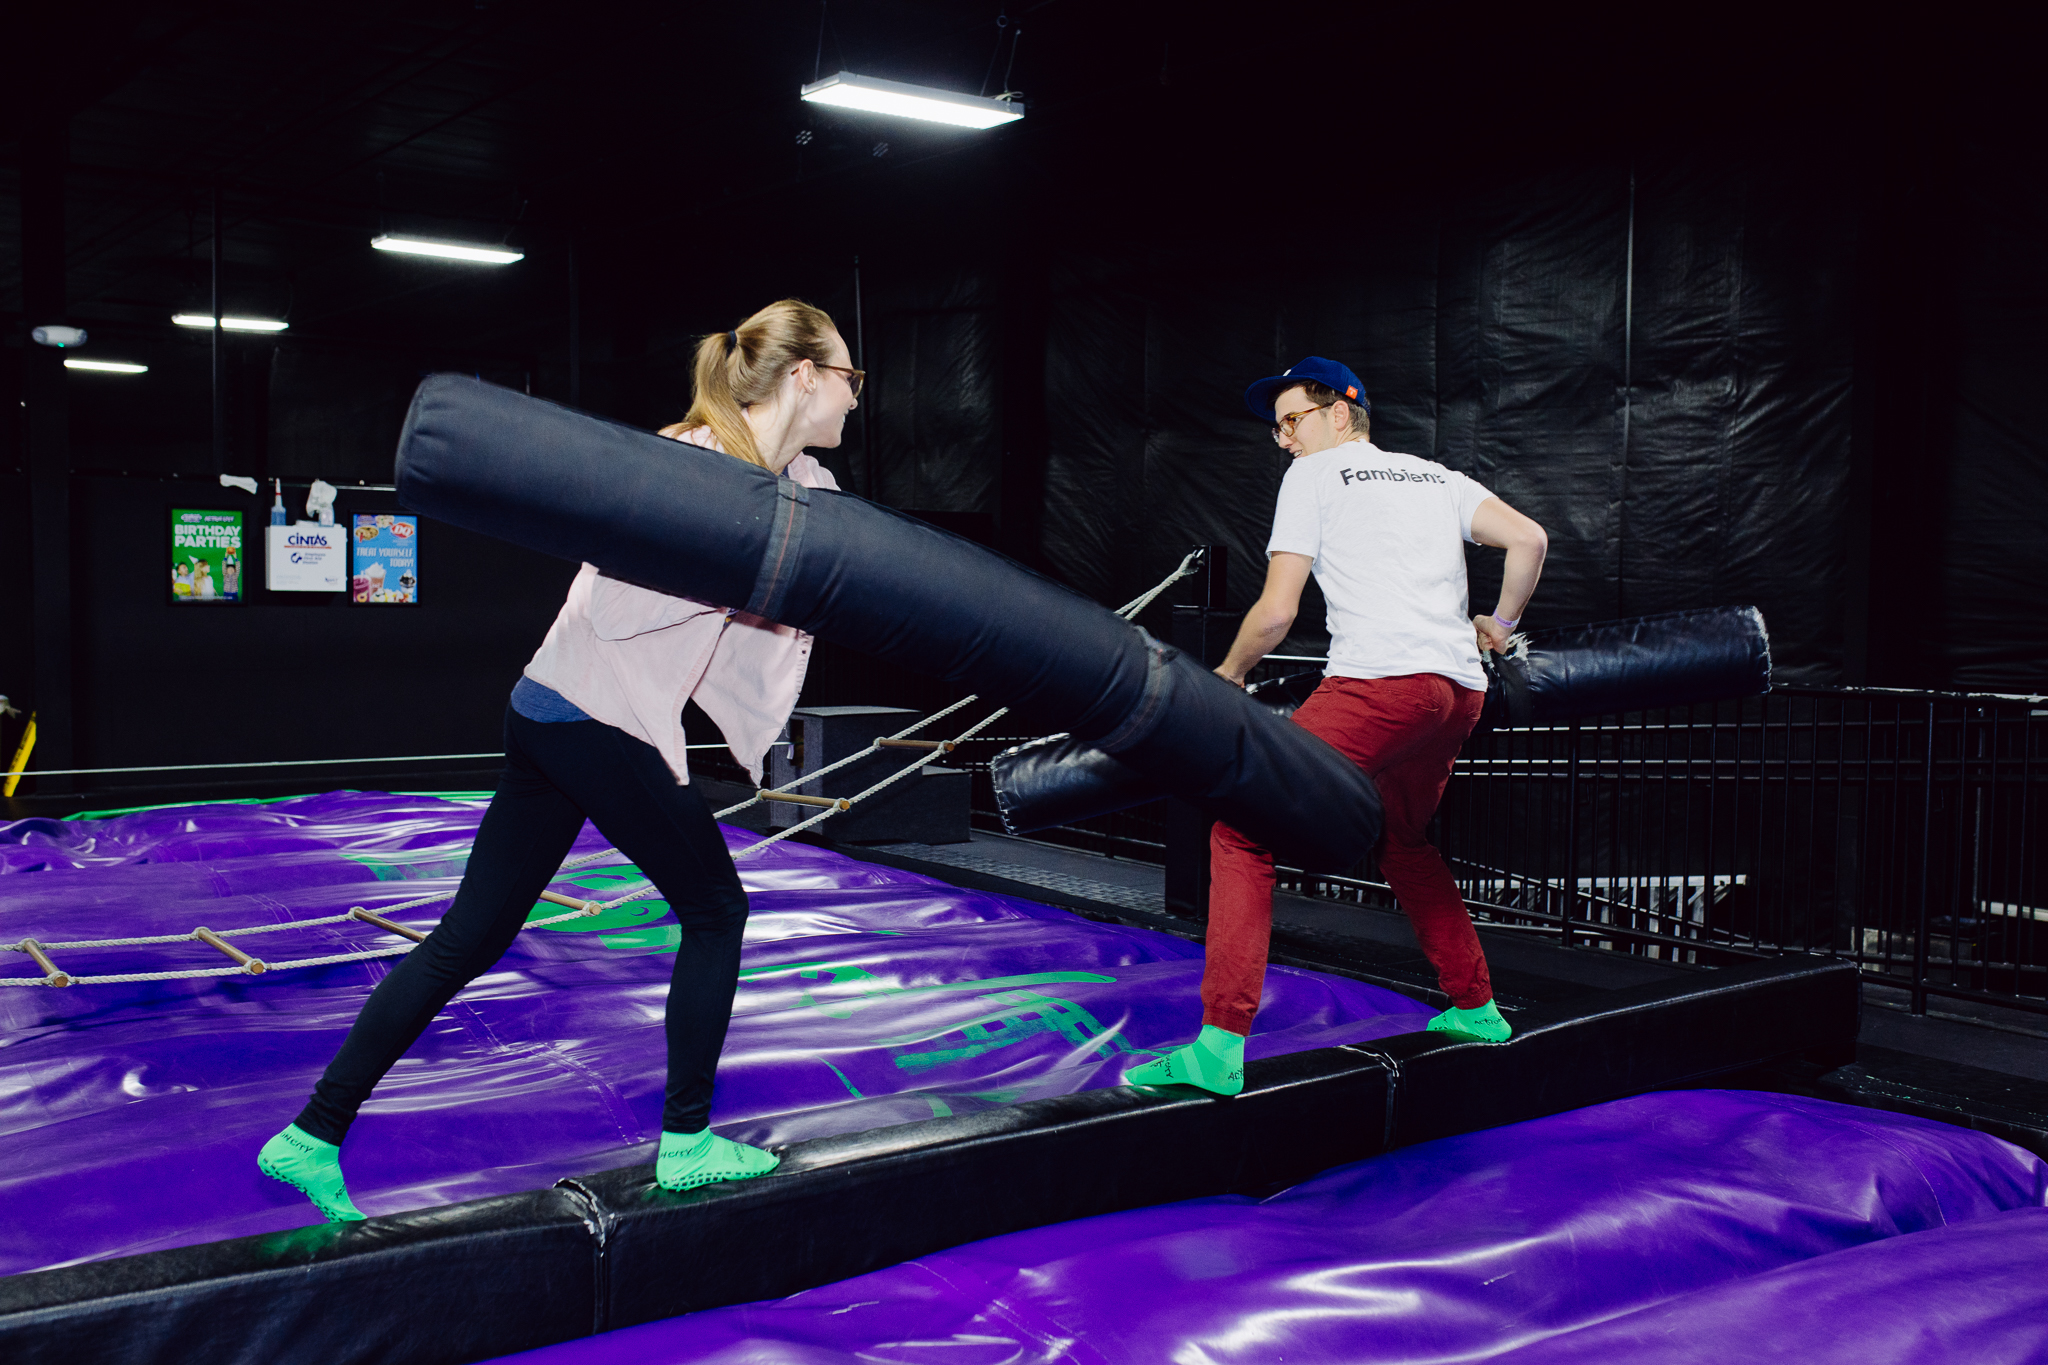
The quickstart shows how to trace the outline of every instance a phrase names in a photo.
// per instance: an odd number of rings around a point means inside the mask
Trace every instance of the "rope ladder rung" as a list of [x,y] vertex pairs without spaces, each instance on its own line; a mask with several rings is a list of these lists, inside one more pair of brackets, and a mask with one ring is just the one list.
[[263,973],[268,970],[267,964],[236,947],[214,931],[204,926],[199,926],[192,931],[191,937],[214,948],[237,963],[243,971],[253,975]]
[[850,799],[813,796],[789,792],[780,792],[762,789],[757,792],[756,800],[825,808],[837,811],[851,809],[852,803]]
[[45,983],[53,987],[66,987],[73,983],[70,976],[58,968],[42,947],[34,939],[25,939],[15,947],[17,951],[25,952],[44,973]]

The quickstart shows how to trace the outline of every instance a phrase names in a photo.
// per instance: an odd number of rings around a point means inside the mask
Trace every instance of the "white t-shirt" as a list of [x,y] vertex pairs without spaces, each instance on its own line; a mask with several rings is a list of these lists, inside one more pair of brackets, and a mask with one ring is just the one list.
[[1487,685],[1470,619],[1463,542],[1472,540],[1473,514],[1491,492],[1473,479],[1427,459],[1382,451],[1367,441],[1356,441],[1293,460],[1280,489],[1268,551],[1308,555],[1328,605],[1331,676],[1374,678],[1433,673],[1479,691]]

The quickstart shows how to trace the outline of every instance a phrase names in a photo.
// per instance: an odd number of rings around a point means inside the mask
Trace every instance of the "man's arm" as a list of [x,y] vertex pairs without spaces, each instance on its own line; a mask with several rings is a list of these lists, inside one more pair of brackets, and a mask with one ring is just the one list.
[[1275,552],[1269,556],[1269,568],[1262,594],[1246,615],[1226,660],[1215,672],[1232,683],[1242,687],[1245,675],[1286,636],[1298,612],[1301,594],[1314,564],[1309,556],[1288,552]]
[[1473,513],[1472,536],[1478,543],[1506,550],[1502,589],[1494,614],[1475,617],[1474,624],[1480,651],[1505,652],[1511,632],[1494,617],[1519,621],[1533,595],[1547,551],[1547,534],[1538,523],[1513,509],[1497,497],[1487,497]]

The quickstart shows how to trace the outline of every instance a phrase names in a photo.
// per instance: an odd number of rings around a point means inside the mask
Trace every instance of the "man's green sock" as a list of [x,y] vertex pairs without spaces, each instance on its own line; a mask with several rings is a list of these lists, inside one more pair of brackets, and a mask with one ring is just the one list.
[[1153,1061],[1125,1071],[1125,1083],[1139,1085],[1190,1084],[1220,1095],[1236,1095],[1242,1091],[1244,1082],[1244,1050],[1246,1038],[1216,1026],[1205,1025],[1194,1042]]
[[1513,1034],[1510,1025],[1500,1014],[1494,1001],[1490,999],[1481,1006],[1469,1009],[1449,1008],[1432,1018],[1425,1027],[1430,1031],[1463,1033],[1490,1042],[1505,1042]]
[[768,1173],[780,1165],[780,1157],[767,1151],[719,1137],[707,1129],[695,1134],[662,1133],[656,1165],[657,1183],[664,1189],[680,1191],[719,1181],[748,1179]]
[[338,1146],[314,1137],[293,1124],[269,1140],[258,1153],[258,1165],[263,1174],[299,1189],[329,1222],[363,1221],[366,1216],[355,1207],[347,1192],[338,1160]]

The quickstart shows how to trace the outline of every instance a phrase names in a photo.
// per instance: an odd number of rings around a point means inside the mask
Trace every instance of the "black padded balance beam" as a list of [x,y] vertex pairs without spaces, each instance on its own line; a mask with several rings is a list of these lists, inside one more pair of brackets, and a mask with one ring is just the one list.
[[598,1247],[584,1202],[572,1192],[550,1189],[337,1225],[327,1224],[0,1278],[0,1359],[11,1365],[202,1365],[275,1365],[280,1362],[404,1362],[408,1365],[456,1365],[590,1334],[598,1322]]
[[1186,1087],[1108,1089],[792,1145],[776,1174],[676,1195],[658,1190],[646,1165],[561,1182],[557,1188],[333,1227],[321,1226],[0,1279],[0,1360],[257,1365],[288,1358],[348,1362],[465,1362],[704,1308],[783,1296],[947,1247],[1031,1227],[1185,1198],[1269,1189],[1388,1149],[1703,1080],[1791,1056],[1846,1060],[1858,1030],[1857,974],[1853,964],[1797,955],[1591,997],[1572,1009],[1521,1012],[1505,1045],[1427,1033],[1252,1062],[1244,1094],[1226,1100]]
[[1519,1011],[1512,1020],[1516,1033],[1505,1044],[1490,1044],[1447,1033],[1412,1033],[1357,1047],[1387,1065],[1393,1098],[1382,1147],[1388,1149],[1527,1120],[1656,1090],[1679,1088],[1782,1058],[1801,1056],[1839,1066],[1853,1060],[1860,1017],[1859,973],[1853,963],[1802,954],[1749,963],[1684,979],[1610,991],[1569,1005]]
[[967,1116],[931,1120],[794,1145],[774,1179],[710,1186],[678,1197],[657,1189],[650,1164],[571,1182],[588,1193],[607,1229],[607,1323],[618,1328],[705,1308],[786,1295],[987,1237],[1110,1212],[1228,1192],[1253,1192],[1291,1183],[1379,1150],[1387,1104],[1387,1071],[1377,1059],[1333,1047],[1259,1062],[1243,1093],[1227,1102],[1188,1087],[1100,1089]]

